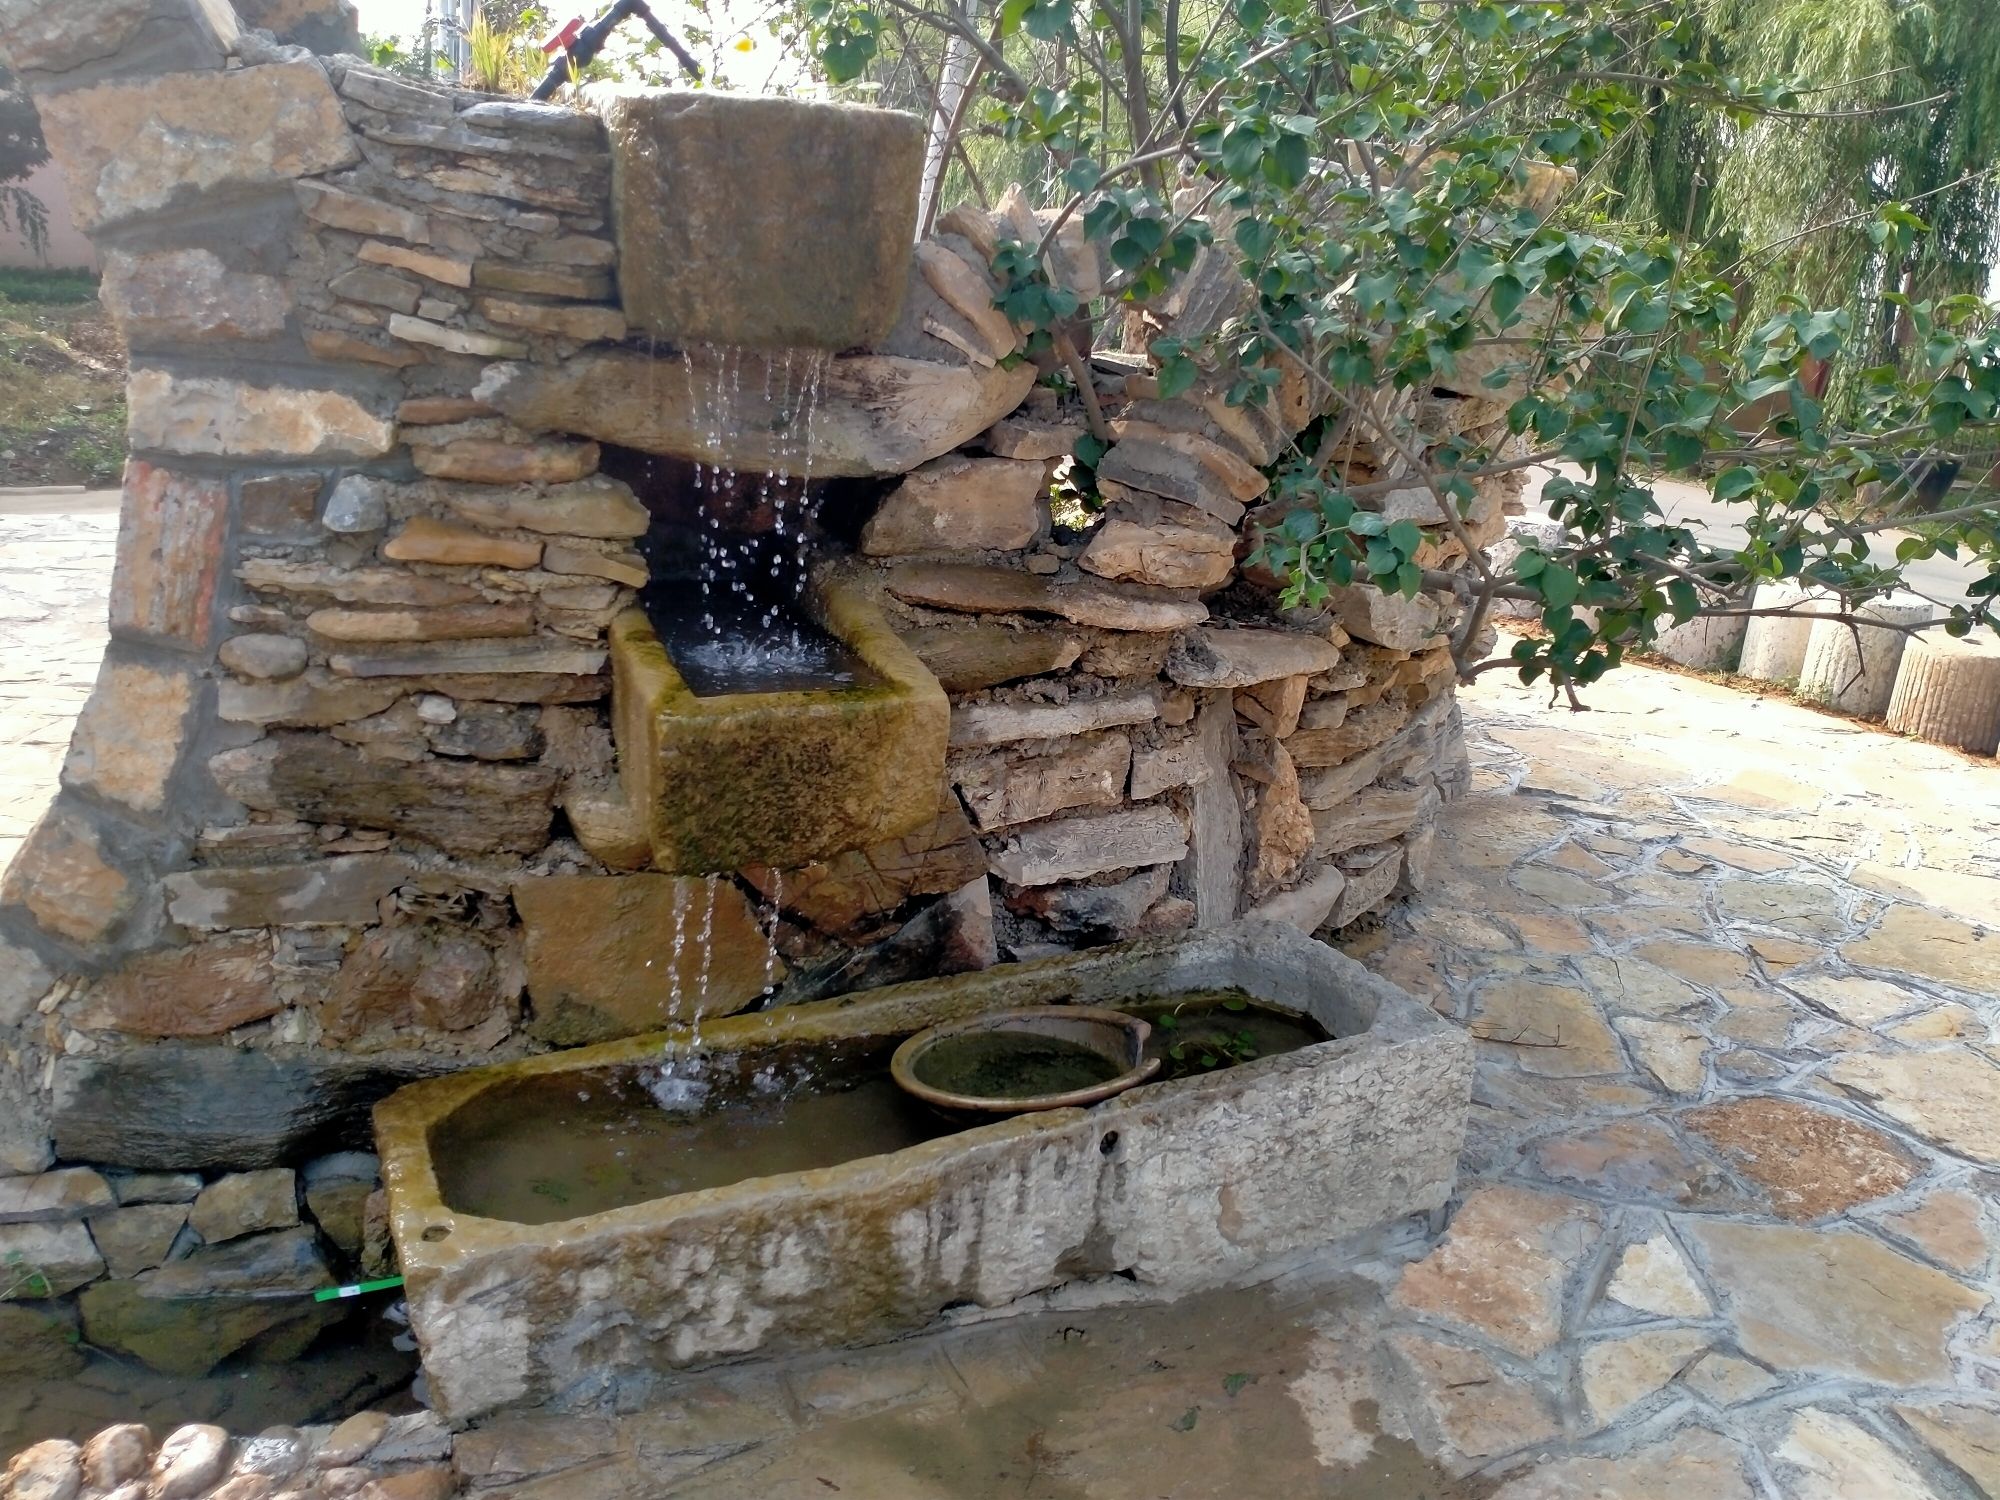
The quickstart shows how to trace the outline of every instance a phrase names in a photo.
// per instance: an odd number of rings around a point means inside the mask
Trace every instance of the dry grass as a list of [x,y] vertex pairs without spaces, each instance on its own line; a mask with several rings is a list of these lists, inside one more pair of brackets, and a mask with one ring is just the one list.
[[116,484],[125,456],[124,349],[96,301],[95,287],[86,280],[64,273],[0,272],[0,485]]

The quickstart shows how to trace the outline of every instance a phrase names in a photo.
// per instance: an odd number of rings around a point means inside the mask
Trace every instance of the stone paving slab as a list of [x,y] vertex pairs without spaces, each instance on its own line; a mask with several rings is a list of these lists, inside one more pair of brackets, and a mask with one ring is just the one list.
[[[1443,819],[1431,887],[1343,946],[1474,1031],[1482,1058],[1458,1202],[1441,1238],[1418,1233],[1346,1273],[1308,1266],[1265,1287],[1162,1307],[1070,1307],[777,1369],[752,1367],[687,1381],[678,1409],[604,1422],[507,1423],[461,1444],[460,1467],[476,1491],[525,1496],[1090,1497],[1340,1495],[1350,1500],[1963,1500],[2000,1494],[2000,1323],[1993,1307],[2000,1108],[2000,771],[1981,761],[1693,679],[1628,668],[1592,691],[1587,715],[1547,706],[1546,694],[1489,678],[1464,695],[1476,785]],[[44,804],[102,647],[113,517],[0,516],[0,860]]]

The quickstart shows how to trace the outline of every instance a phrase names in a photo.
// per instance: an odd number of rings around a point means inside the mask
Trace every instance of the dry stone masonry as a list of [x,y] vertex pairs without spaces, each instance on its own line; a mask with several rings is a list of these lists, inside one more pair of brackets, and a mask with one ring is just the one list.
[[[138,0],[92,5],[0,2],[0,51],[32,89],[131,348],[131,439],[107,655],[49,810],[0,885],[0,1300],[21,1299],[97,1341],[164,1368],[300,1349],[321,1316],[260,1297],[384,1263],[368,1110],[409,1079],[718,1013],[1259,915],[1312,931],[1345,927],[1423,883],[1437,810],[1467,785],[1445,609],[1354,587],[1317,612],[1288,612],[1245,554],[1275,513],[1267,473],[1316,412],[1296,377],[1263,406],[1230,406],[1221,375],[1165,397],[1143,354],[1101,351],[1092,363],[1112,442],[1095,472],[1103,511],[1051,510],[1051,482],[1087,428],[1083,408],[994,304],[997,244],[1041,235],[1044,220],[1016,188],[992,210],[960,206],[914,252],[898,308],[840,312],[880,337],[826,359],[811,453],[820,570],[863,593],[950,696],[949,756],[906,836],[797,869],[744,868],[704,881],[659,873],[620,782],[608,667],[614,622],[648,589],[681,585],[688,541],[719,521],[697,509],[688,465],[719,462],[697,394],[727,369],[739,394],[726,458],[747,474],[796,456],[797,440],[758,415],[792,356],[628,336],[614,207],[612,149],[597,115],[418,83],[294,44],[339,45],[340,6]],[[1500,535],[1509,493],[1497,485],[1456,518],[1425,488],[1391,490],[1380,505],[1427,528],[1426,567],[1451,568]],[[1213,253],[1132,329],[1199,334],[1248,293]],[[1407,401],[1424,441],[1494,437],[1505,409],[1482,395],[1438,390]],[[727,286],[689,289],[702,330],[790,328],[788,309],[729,309]],[[737,202],[757,184],[705,181],[695,152],[671,164],[689,204]],[[1070,232],[1055,241],[1061,275],[1086,298],[1104,282],[1087,244]],[[1352,483],[1395,478],[1396,459],[1358,444],[1338,457]],[[714,500],[747,535],[772,524],[741,494]],[[697,903],[714,915],[669,961],[664,939]]]

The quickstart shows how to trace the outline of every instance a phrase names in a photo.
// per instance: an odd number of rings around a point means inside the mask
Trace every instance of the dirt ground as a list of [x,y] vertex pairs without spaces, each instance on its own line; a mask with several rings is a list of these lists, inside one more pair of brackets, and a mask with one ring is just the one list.
[[80,484],[93,486],[117,483],[125,453],[125,350],[117,332],[99,306],[94,280],[76,273],[0,270],[0,487]]

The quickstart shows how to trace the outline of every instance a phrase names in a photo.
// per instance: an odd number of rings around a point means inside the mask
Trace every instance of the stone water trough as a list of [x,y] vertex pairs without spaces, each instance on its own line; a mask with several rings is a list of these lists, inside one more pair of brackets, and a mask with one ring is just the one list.
[[[865,1343],[920,1328],[957,1305],[997,1308],[1070,1280],[1125,1277],[1134,1295],[1168,1296],[1254,1278],[1278,1261],[1447,1203],[1466,1124],[1471,1063],[1469,1039],[1398,988],[1291,928],[1247,923],[711,1022],[698,1035],[638,1038],[417,1083],[377,1107],[377,1129],[411,1316],[437,1409],[458,1426],[505,1408],[608,1409],[644,1398],[664,1373],[752,1355]],[[757,1177],[545,1224],[477,1217],[449,1203],[438,1146],[459,1114],[495,1091],[561,1085],[566,1097],[589,1097],[660,1065],[669,1045],[738,1081],[817,1053],[876,1059],[923,1027],[1029,1003],[1129,1004],[1238,987],[1268,1006],[1312,1018],[1332,1039],[1206,1074],[1142,1086],[1098,1106],[1011,1118],[825,1168]]]

